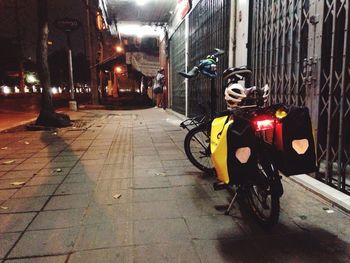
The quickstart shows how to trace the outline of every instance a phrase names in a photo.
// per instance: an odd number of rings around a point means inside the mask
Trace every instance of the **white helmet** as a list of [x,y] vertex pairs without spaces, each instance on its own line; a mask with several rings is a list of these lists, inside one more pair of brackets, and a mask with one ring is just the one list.
[[270,94],[270,90],[268,84],[265,84],[265,85],[262,89],[264,93],[263,92],[263,96],[264,102],[267,102],[269,94]]
[[225,90],[225,100],[227,104],[228,107],[231,108],[237,107],[240,102],[241,102],[243,98],[246,98],[245,89],[243,86],[237,83],[232,83],[234,84],[230,84]]

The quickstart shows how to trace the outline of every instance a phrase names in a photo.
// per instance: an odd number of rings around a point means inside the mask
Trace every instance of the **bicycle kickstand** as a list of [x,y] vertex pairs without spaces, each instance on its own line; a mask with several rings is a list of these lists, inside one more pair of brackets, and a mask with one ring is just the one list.
[[236,192],[229,205],[226,211],[225,210],[225,215],[229,215],[230,212],[233,206],[235,201],[236,201],[238,194],[238,192]]

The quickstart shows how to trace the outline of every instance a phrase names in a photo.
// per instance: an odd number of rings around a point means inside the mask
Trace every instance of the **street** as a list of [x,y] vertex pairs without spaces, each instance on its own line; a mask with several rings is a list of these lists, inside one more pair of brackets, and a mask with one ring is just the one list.
[[0,134],[0,259],[7,262],[185,262],[322,262],[350,262],[350,223],[349,216],[289,179],[283,178],[285,192],[281,199],[281,211],[279,224],[270,231],[263,231],[248,215],[242,214],[236,205],[229,216],[225,216],[222,208],[227,205],[232,195],[226,191],[215,192],[212,187],[215,178],[205,176],[188,161],[183,150],[184,131],[179,127],[180,119],[166,110],[152,108],[144,110],[116,111],[79,111],[70,116],[75,121],[73,126],[52,131],[19,131]]

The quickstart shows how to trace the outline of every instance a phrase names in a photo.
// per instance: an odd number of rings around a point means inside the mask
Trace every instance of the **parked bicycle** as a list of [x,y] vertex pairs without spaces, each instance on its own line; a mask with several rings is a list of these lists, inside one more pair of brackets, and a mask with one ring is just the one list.
[[[206,115],[202,121],[196,123],[194,128],[190,129],[185,139],[185,150],[190,161],[203,170],[214,170],[218,180],[214,185],[214,190],[231,189],[235,190],[235,194],[225,213],[229,213],[238,197],[249,209],[254,218],[264,227],[270,227],[276,224],[279,216],[280,206],[279,200],[283,193],[279,169],[286,175],[293,175],[315,171],[315,154],[311,123],[307,108],[282,105],[265,106],[269,93],[269,88],[266,84],[263,88],[255,87],[245,88],[237,82],[250,76],[251,71],[245,68],[229,68],[223,72],[223,79],[227,81],[225,88],[225,99],[228,109],[220,113],[214,113],[212,108],[210,115]],[[200,61],[199,66],[195,67],[188,73],[180,73],[185,77],[195,77],[199,72],[204,74]],[[213,80],[216,76],[217,56],[210,64],[210,74],[205,74]],[[210,166],[202,162],[203,159],[210,159]],[[212,93],[214,87],[212,80]],[[205,69],[209,67],[207,62]]]

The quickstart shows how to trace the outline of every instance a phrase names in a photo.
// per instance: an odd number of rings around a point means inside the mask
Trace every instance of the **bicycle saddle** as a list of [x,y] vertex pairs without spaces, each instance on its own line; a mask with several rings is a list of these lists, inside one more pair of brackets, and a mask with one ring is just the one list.
[[244,66],[241,67],[231,68],[226,69],[223,73],[223,79],[226,79],[231,78],[236,82],[238,82],[240,80],[242,80],[250,76],[251,76],[252,72],[251,70]]
[[190,79],[188,78],[192,78],[198,75],[199,71],[199,68],[195,66],[196,67],[191,68],[193,69],[188,72],[178,72],[180,75],[184,77]]

